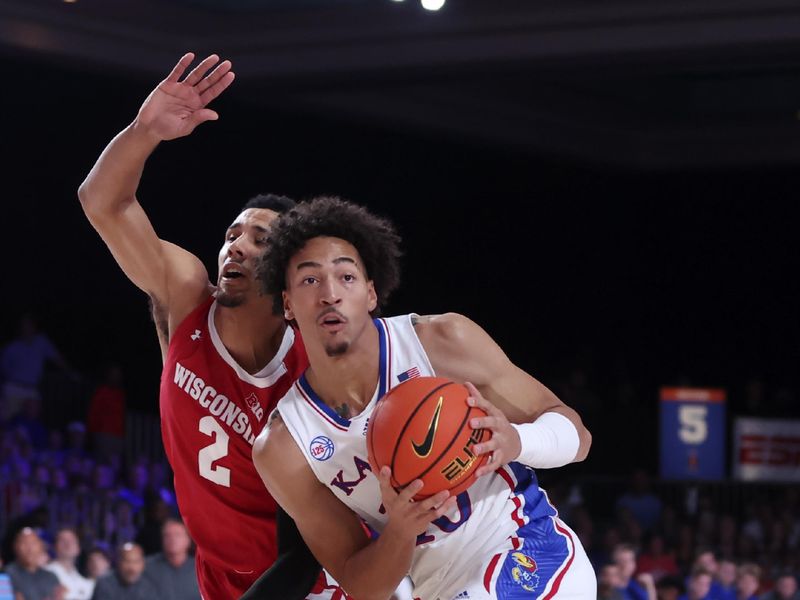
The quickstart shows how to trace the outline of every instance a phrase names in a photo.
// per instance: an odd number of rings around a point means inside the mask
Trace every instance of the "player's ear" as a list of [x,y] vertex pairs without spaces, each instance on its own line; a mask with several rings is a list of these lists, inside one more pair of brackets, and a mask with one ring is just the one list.
[[288,321],[294,320],[294,315],[292,309],[291,311],[290,303],[287,292],[284,290],[282,293],[284,312],[284,318]]
[[373,281],[371,279],[368,283],[368,308],[370,313],[374,311],[377,306],[377,294],[375,290]]

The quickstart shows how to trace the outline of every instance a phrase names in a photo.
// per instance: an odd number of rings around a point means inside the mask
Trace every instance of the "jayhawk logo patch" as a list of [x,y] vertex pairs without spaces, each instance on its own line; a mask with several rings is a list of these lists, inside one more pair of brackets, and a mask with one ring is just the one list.
[[538,586],[539,580],[539,576],[537,572],[538,567],[534,559],[520,552],[512,552],[511,557],[516,564],[511,571],[512,576],[515,582],[525,590],[531,592],[535,591]]

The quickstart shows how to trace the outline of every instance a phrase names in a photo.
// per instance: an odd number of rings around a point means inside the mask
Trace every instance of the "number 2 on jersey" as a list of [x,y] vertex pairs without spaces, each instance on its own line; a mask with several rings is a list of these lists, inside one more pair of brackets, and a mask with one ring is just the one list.
[[201,476],[219,485],[230,487],[230,469],[219,466],[213,466],[214,462],[226,456],[228,452],[229,437],[213,416],[208,415],[199,420],[199,431],[209,436],[214,436],[214,443],[201,449],[198,454],[199,470]]

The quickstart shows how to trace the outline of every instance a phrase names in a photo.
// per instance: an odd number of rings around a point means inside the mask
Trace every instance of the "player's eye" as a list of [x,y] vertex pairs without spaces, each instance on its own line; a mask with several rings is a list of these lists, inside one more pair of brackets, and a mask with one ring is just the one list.
[[344,281],[349,283],[350,282],[354,282],[356,279],[354,275],[352,274],[345,274],[343,277]]

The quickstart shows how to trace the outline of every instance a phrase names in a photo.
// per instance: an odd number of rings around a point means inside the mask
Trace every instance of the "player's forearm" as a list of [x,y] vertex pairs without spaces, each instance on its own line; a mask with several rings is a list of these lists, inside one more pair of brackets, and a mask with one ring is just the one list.
[[146,160],[158,144],[158,140],[135,122],[119,133],[107,146],[80,187],[78,193],[82,206],[89,217],[101,218],[122,210],[131,202],[135,201],[135,196]]
[[410,538],[405,534],[401,536],[394,535],[387,528],[381,536],[350,557],[346,563],[342,584],[349,595],[360,600],[389,600],[403,579],[409,572],[416,543],[416,537]]

